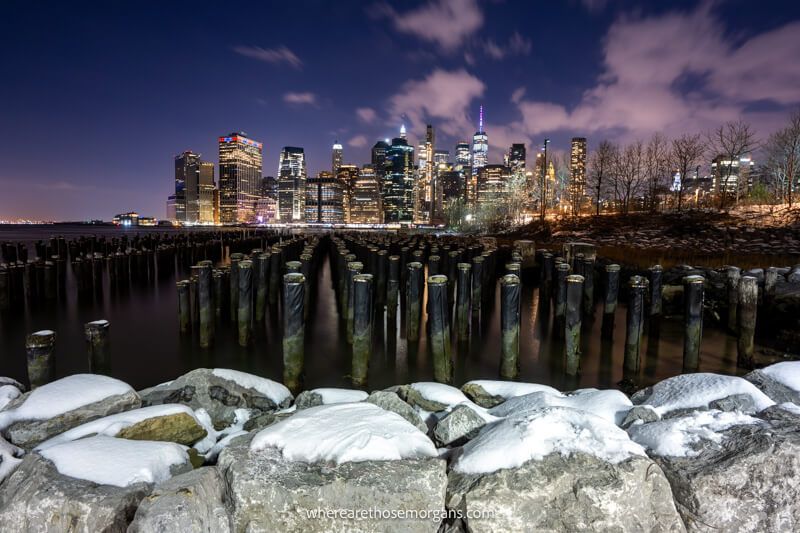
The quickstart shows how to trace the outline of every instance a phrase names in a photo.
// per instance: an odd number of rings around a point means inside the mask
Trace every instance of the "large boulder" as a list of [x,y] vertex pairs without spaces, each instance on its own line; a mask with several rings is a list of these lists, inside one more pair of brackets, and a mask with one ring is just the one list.
[[200,532],[215,533],[225,533],[231,531],[230,520],[226,506],[226,491],[224,481],[216,467],[204,467],[174,477],[156,486],[151,493],[140,502],[133,521],[128,528],[128,533],[149,533],[153,532],[166,533]]
[[253,417],[263,413],[270,413],[289,406],[292,401],[292,395],[286,387],[279,383],[247,373],[226,369],[196,369],[170,382],[141,391],[142,401],[145,406],[169,403],[181,403],[196,409],[204,408],[211,417],[215,429],[222,429],[234,423],[237,409],[246,408],[252,411]]
[[149,493],[152,485],[143,482],[124,487],[97,484],[89,481],[72,478],[59,473],[51,462],[34,453],[26,456],[17,470],[0,487],[0,531],[15,532],[63,532],[70,531],[124,533],[133,518],[140,501]]
[[650,456],[660,465],[669,481],[681,515],[689,531],[707,532],[720,531],[758,532],[763,531],[800,531],[800,421],[800,417],[777,406],[773,406],[756,415],[761,422],[736,425],[720,432],[712,438],[697,438],[693,443],[691,452],[682,456],[660,456],[650,452]]
[[476,435],[480,429],[486,424],[485,420],[471,408],[465,405],[458,405],[451,411],[436,423],[433,431],[433,435],[438,445],[445,446],[451,446],[460,444]]
[[774,401],[778,403],[791,402],[800,405],[800,381],[797,380],[800,375],[800,362],[793,362],[781,362],[762,369],[755,370],[744,376],[745,379],[752,383]]
[[[445,460],[437,458],[350,462],[337,465],[328,462],[310,463],[286,460],[276,448],[251,453],[249,435],[234,440],[220,455],[218,465],[228,484],[233,512],[233,527],[235,531],[261,532],[395,531],[436,532],[440,524],[429,513],[440,512],[444,507],[444,498],[447,481]],[[421,513],[419,517],[391,518],[392,513]],[[377,516],[373,510],[385,512],[387,516]],[[362,513],[359,520],[355,513]]]
[[140,407],[141,403],[139,395],[129,386],[123,382],[110,377],[99,375],[79,374],[66,377],[40,387],[15,399],[0,414],[0,429],[9,442],[26,449],[30,449],[47,439],[90,421],[110,415]]
[[24,391],[24,386],[12,378],[4,377],[0,377],[0,412],[12,401],[19,397]]
[[428,432],[428,427],[416,411],[407,403],[402,400],[395,392],[385,391],[374,391],[367,397],[366,401],[380,407],[385,410],[396,413],[412,424],[423,432]]
[[447,508],[461,513],[470,532],[545,531],[607,531],[630,532],[653,531],[685,531],[675,507],[668,482],[658,467],[649,459],[637,456],[616,464],[582,453],[565,456],[553,452],[540,460],[529,461],[517,468],[500,470],[486,474],[462,474],[452,470],[449,475]]

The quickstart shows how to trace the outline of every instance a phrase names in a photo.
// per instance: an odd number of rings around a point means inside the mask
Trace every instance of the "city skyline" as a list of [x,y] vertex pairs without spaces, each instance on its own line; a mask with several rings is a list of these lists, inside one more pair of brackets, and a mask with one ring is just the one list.
[[[382,3],[254,6],[248,18],[200,6],[189,14],[177,7],[159,6],[147,14],[118,6],[92,11],[54,4],[43,9],[13,1],[2,29],[9,42],[0,53],[5,70],[15,82],[0,87],[3,120],[0,124],[0,187],[0,218],[33,218],[63,220],[107,219],[132,209],[161,218],[172,180],[172,157],[189,149],[217,163],[217,137],[237,130],[263,142],[263,175],[277,176],[280,150],[286,146],[304,147],[309,178],[331,168],[331,145],[338,140],[343,146],[343,163],[367,164],[375,140],[394,137],[400,124],[407,126],[410,145],[416,149],[425,138],[427,123],[436,127],[436,148],[450,149],[453,160],[457,141],[472,142],[481,105],[485,106],[490,164],[498,164],[512,143],[524,143],[531,157],[546,136],[552,139],[551,149],[566,154],[572,137],[587,137],[590,151],[603,138],[623,141],[661,130],[669,135],[701,131],[738,117],[751,121],[762,138],[780,126],[788,110],[800,103],[800,67],[794,58],[800,53],[800,7],[787,2],[764,2],[756,10],[747,2],[677,2],[667,6],[638,5],[633,2],[564,2],[541,9],[515,2],[494,3],[465,0],[438,0],[394,8]],[[289,16],[293,9],[313,9],[315,15],[306,27]],[[343,26],[359,38],[336,39]],[[265,33],[263,21],[282,20]],[[148,25],[147,38],[140,37],[139,28]],[[646,61],[656,51],[658,61]]]

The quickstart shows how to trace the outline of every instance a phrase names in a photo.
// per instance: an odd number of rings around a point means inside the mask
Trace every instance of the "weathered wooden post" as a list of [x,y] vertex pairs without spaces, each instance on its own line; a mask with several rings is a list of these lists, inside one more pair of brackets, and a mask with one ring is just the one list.
[[110,324],[107,320],[102,319],[90,322],[84,324],[84,332],[88,350],[88,358],[90,371],[93,373],[107,373],[110,369],[109,339],[108,338]]
[[480,314],[482,301],[482,288],[484,272],[484,257],[479,255],[472,258],[472,293],[471,298],[472,316],[477,318]]
[[728,292],[728,328],[730,332],[735,333],[738,328],[737,307],[738,309],[738,286],[741,275],[741,271],[738,267],[732,266],[728,266],[726,272],[726,285]]
[[428,277],[439,275],[441,274],[441,259],[439,255],[431,255],[428,259]]
[[605,267],[604,297],[603,316],[603,320],[601,330],[601,335],[606,338],[612,338],[614,330],[616,312],[618,300],[620,271],[620,265],[616,264],[610,264]]
[[768,267],[765,272],[764,289],[764,293],[768,296],[773,296],[775,292],[776,287],[778,278],[778,269],[775,267]]
[[421,307],[423,296],[423,267],[421,263],[414,261],[407,264],[408,273],[406,287],[406,337],[407,341],[417,341],[419,338],[419,333],[421,313]]
[[178,299],[179,329],[182,334],[188,332],[189,328],[191,312],[190,307],[190,299],[189,295],[190,283],[188,280],[182,280],[176,283]]
[[53,353],[56,337],[55,331],[47,330],[42,330],[28,335],[26,340],[27,362],[27,371],[31,390],[55,380],[55,362]]
[[269,283],[268,298],[270,306],[277,304],[279,296],[281,292],[281,273],[282,265],[281,248],[278,246],[273,246],[270,256],[269,277]]
[[364,267],[363,263],[356,261],[347,262],[346,269],[346,293],[345,295],[347,303],[346,326],[346,336],[348,343],[352,343],[354,327],[354,316],[355,310],[353,289],[354,291],[354,280],[355,276],[362,273]]
[[456,302],[456,320],[457,326],[456,331],[458,340],[465,340],[469,338],[470,315],[470,298],[472,289],[471,274],[471,265],[468,263],[458,263],[457,268],[458,272]]
[[373,296],[372,286],[373,278],[372,274],[356,274],[353,279],[354,321],[352,363],[352,380],[354,385],[363,387],[367,381],[372,336]]
[[238,313],[240,289],[239,280],[239,263],[243,258],[243,254],[239,253],[234,253],[230,255],[230,262],[229,279],[230,285],[229,289],[230,297],[230,312],[231,322],[236,323],[238,319]]
[[[554,331],[557,338],[562,338],[565,331],[565,320],[567,301],[567,278],[569,275],[570,267],[568,263],[562,262],[554,265],[555,269],[555,285],[553,293],[554,303]],[[548,295],[540,293],[540,298],[546,298]]]
[[283,343],[284,383],[291,391],[299,391],[302,385],[302,379],[304,360],[304,301],[305,279],[303,275],[298,273],[290,273],[283,276]]
[[451,383],[453,375],[450,340],[450,330],[448,322],[449,307],[447,301],[447,277],[442,275],[429,276],[427,282],[428,292],[430,331],[430,342],[435,380],[442,383]]
[[650,302],[649,313],[650,317],[656,317],[662,315],[662,286],[663,268],[659,265],[654,265],[648,270],[649,280],[649,286]]
[[566,297],[565,330],[564,336],[565,340],[565,373],[570,376],[574,376],[578,374],[580,367],[580,348],[581,326],[581,308],[584,280],[583,276],[573,274],[566,277]]
[[595,266],[595,261],[593,257],[585,256],[581,258],[581,272],[584,277],[583,296],[583,310],[584,316],[594,316],[594,288]]
[[238,266],[239,291],[237,315],[238,327],[238,337],[239,345],[245,347],[249,344],[251,338],[252,326],[252,276],[253,272],[251,260],[241,260]]
[[212,342],[214,334],[215,316],[215,311],[213,308],[213,297],[212,289],[213,271],[211,261],[205,260],[199,263],[198,282],[199,324],[199,343],[201,347],[208,347]]
[[626,336],[624,360],[624,375],[629,376],[636,375],[640,367],[640,348],[643,325],[644,305],[644,295],[648,285],[647,280],[641,276],[632,276],[629,281],[629,302],[627,310],[626,332]]
[[392,324],[396,322],[398,302],[398,297],[400,285],[400,256],[394,255],[388,257],[387,303],[387,321]]
[[703,288],[704,278],[698,275],[684,276],[685,327],[683,361],[683,371],[695,372],[699,367],[699,356],[703,325],[703,305],[704,293]]
[[738,295],[738,300],[739,304],[738,317],[739,323],[737,349],[738,353],[737,362],[737,366],[749,369],[753,369],[754,336],[755,332],[758,298],[758,285],[757,278],[750,276],[744,276],[739,280]]
[[507,274],[501,280],[501,341],[502,345],[500,374],[503,379],[515,379],[519,373],[519,349],[520,327],[520,299],[521,287],[519,275]]
[[255,305],[255,319],[258,323],[264,320],[267,303],[269,280],[270,252],[265,252],[258,255],[257,259],[255,277],[256,292]]

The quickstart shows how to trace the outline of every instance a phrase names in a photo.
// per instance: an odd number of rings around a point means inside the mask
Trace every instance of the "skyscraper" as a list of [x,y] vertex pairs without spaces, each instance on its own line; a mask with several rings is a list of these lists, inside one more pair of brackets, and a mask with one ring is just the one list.
[[409,145],[404,137],[405,129],[401,128],[401,137],[392,139],[391,144],[386,151],[385,170],[382,183],[382,196],[385,223],[396,222],[411,222],[413,218],[414,196],[414,149]]
[[278,217],[281,222],[286,223],[303,220],[305,214],[306,192],[306,183],[307,179],[304,149],[300,147],[285,146],[280,153],[278,184]]
[[569,191],[573,204],[577,208],[580,204],[580,199],[585,196],[586,178],[587,140],[581,137],[574,137],[571,141],[570,164],[570,178]]
[[174,215],[176,220],[183,223],[195,224],[200,223],[213,223],[214,219],[213,204],[214,178],[214,164],[210,162],[205,162],[200,159],[201,155],[190,151],[186,151],[175,157],[175,188],[174,203],[175,211]]
[[344,220],[342,183],[329,172],[322,171],[315,177],[308,177],[306,191],[305,218],[307,222],[334,224],[342,223]]
[[526,148],[524,143],[516,143],[511,145],[506,156],[506,164],[510,169],[512,174],[516,176],[523,175],[524,177],[526,164]]
[[349,202],[349,218],[348,223],[355,224],[379,224],[383,222],[383,216],[381,192],[381,185],[379,181],[374,167],[370,165],[364,165],[360,170],[352,186]]
[[350,217],[349,209],[351,196],[355,183],[359,176],[359,169],[356,165],[346,164],[340,165],[338,173],[336,177],[341,184],[343,192],[344,221],[349,223]]
[[506,201],[508,194],[508,183],[510,176],[510,169],[504,165],[498,165],[486,165],[480,169],[477,184],[477,191],[476,202],[479,206],[498,205]]
[[468,198],[473,204],[477,198],[477,182],[480,169],[487,165],[488,161],[488,152],[489,148],[488,141],[488,136],[484,130],[483,106],[480,106],[479,115],[479,124],[478,131],[473,135],[472,150],[472,158],[471,177],[468,189]]
[[214,176],[214,162],[201,161],[199,173],[197,209],[197,222],[201,224],[213,224],[215,219],[214,206],[214,193],[215,189]]
[[174,170],[175,191],[174,198],[175,220],[182,223],[186,223],[187,203],[187,189],[193,189],[196,193],[196,185],[199,180],[199,171],[200,155],[188,150],[174,157]]
[[429,223],[434,214],[436,205],[435,198],[436,198],[434,168],[434,146],[435,140],[433,126],[429,124],[426,129],[426,137],[424,142],[420,143],[418,151],[418,167],[419,177],[416,183],[415,206],[415,213],[414,220],[418,223]]
[[222,224],[231,224],[249,222],[253,220],[255,215],[255,204],[259,197],[262,180],[262,143],[249,139],[245,133],[238,132],[230,134],[219,138],[219,178],[220,200],[220,220]]
[[471,173],[471,152],[469,143],[463,141],[456,144],[455,151],[455,170],[460,171],[464,171],[468,174]]
[[371,165],[374,169],[379,183],[383,182],[386,163],[386,152],[389,147],[389,139],[385,141],[379,141],[371,148]]
[[343,148],[341,144],[336,141],[332,147],[332,174],[334,177],[338,175],[339,168],[342,164],[343,158]]

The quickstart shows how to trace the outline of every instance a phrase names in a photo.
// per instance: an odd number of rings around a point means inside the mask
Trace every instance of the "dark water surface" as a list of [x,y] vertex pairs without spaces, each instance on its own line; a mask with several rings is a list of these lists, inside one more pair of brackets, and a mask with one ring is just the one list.
[[[197,367],[223,367],[241,370],[282,381],[281,319],[279,306],[268,310],[265,322],[254,326],[252,345],[244,349],[237,344],[237,329],[226,318],[217,323],[215,342],[209,349],[200,348],[195,335],[178,333],[176,278],[124,283],[112,286],[105,275],[102,293],[79,297],[70,272],[66,298],[17,310],[0,319],[0,374],[26,382],[25,336],[40,329],[53,329],[57,334],[55,354],[58,377],[89,370],[83,323],[103,318],[110,321],[110,374],[140,389],[166,381]],[[614,387],[622,378],[626,310],[624,303],[618,307],[613,341],[601,340],[602,305],[596,307],[594,320],[583,318],[581,374],[578,382],[566,380],[563,374],[563,344],[552,337],[552,306],[540,303],[539,288],[525,285],[522,292],[522,322],[520,344],[520,380],[548,384],[559,388]],[[329,386],[350,387],[350,350],[338,312],[327,253],[319,269],[306,325],[305,348],[305,388]],[[386,324],[385,317],[376,323],[367,389],[377,389],[400,383],[432,380],[432,366],[423,328],[420,341],[412,346],[406,343],[401,311],[396,324]],[[472,379],[498,379],[500,355],[500,286],[494,292],[494,302],[484,306],[482,320],[473,322],[470,340],[466,343],[453,342],[456,386]],[[683,320],[679,317],[646,323],[642,344],[642,369],[636,383],[642,386],[682,372]],[[736,374],[736,339],[719,330],[705,327],[701,349],[700,371]],[[125,230],[132,237],[135,231],[108,227],[62,226],[26,227],[0,226],[0,241],[45,239],[58,234],[70,239],[82,234],[121,236]]]

